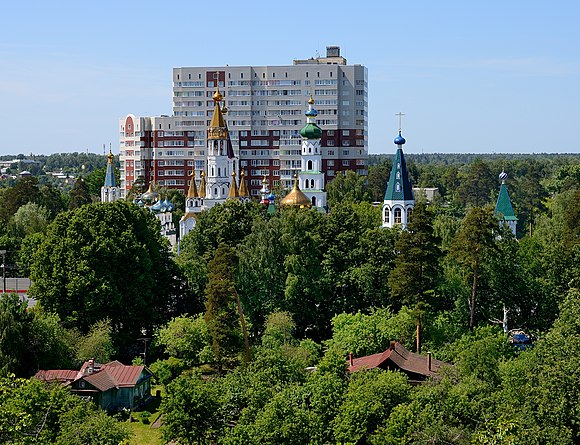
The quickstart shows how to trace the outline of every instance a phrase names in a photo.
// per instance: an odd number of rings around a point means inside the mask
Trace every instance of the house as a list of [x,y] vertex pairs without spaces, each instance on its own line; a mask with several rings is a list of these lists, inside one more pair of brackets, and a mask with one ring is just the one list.
[[356,372],[361,370],[379,368],[386,370],[397,370],[404,373],[408,376],[410,384],[418,384],[430,377],[434,376],[441,367],[450,364],[439,360],[433,359],[430,353],[426,356],[411,352],[398,342],[392,341],[388,349],[383,352],[359,358],[354,358],[350,355],[348,372]]
[[56,382],[70,387],[73,394],[89,398],[103,409],[110,411],[122,408],[133,409],[150,397],[151,380],[152,374],[145,366],[128,366],[116,361],[104,364],[95,363],[92,359],[83,364],[79,371],[71,370],[41,370],[35,375],[36,379],[46,382]]

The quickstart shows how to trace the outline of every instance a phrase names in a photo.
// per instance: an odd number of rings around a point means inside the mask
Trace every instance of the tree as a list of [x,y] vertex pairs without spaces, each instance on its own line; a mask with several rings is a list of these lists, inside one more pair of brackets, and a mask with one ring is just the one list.
[[175,380],[166,387],[166,394],[162,401],[161,408],[163,415],[163,434],[166,441],[176,440],[180,443],[193,444],[209,444],[216,431],[218,424],[217,416],[219,405],[217,386],[209,382],[204,382],[198,372],[190,375],[183,375]]
[[165,353],[171,356],[182,360],[189,366],[194,366],[204,362],[202,355],[207,357],[210,346],[210,338],[207,326],[202,313],[195,316],[182,315],[174,318],[156,331],[155,338],[155,345],[163,348]]
[[77,340],[76,345],[76,358],[79,365],[87,360],[94,358],[97,363],[106,363],[110,361],[115,352],[112,337],[112,328],[109,320],[100,320],[91,326],[88,333],[84,336],[76,335]]
[[103,319],[110,319],[116,346],[126,346],[142,335],[141,329],[150,329],[154,326],[169,320],[174,314],[199,308],[199,304],[188,298],[179,272],[169,257],[166,240],[161,237],[156,219],[147,211],[122,201],[112,203],[92,204],[59,215],[48,228],[46,234],[34,255],[31,267],[31,278],[34,283],[30,290],[30,294],[40,299],[41,304],[48,310],[56,312],[67,327],[75,327],[85,334],[91,325]]
[[439,274],[439,260],[441,256],[441,252],[438,246],[439,241],[435,235],[432,222],[433,218],[425,203],[419,201],[413,210],[409,223],[396,242],[395,248],[398,254],[395,260],[395,265],[389,276],[389,286],[391,290],[391,296],[397,308],[403,305],[414,306],[420,302],[434,304],[433,294],[438,282]]
[[366,371],[361,371],[353,374],[350,381],[342,404],[333,422],[336,441],[350,444],[363,443],[385,423],[393,409],[398,405],[407,401],[410,394],[410,387],[407,382],[407,378],[401,373],[375,369]]
[[477,206],[482,206],[487,204],[489,200],[491,190],[496,186],[496,181],[495,176],[490,169],[487,163],[481,159],[475,159],[464,172],[460,172],[460,183],[456,195],[460,203],[464,206],[470,205]]
[[40,232],[44,232],[52,219],[50,213],[46,208],[42,207],[35,203],[30,202],[21,206],[10,220],[9,227],[14,234],[22,238],[29,235]]
[[387,188],[390,171],[392,167],[392,161],[386,159],[378,165],[369,166],[367,181],[368,183],[368,189],[373,201],[382,201]]
[[330,208],[341,202],[357,202],[370,201],[371,197],[366,186],[366,177],[358,175],[355,171],[348,170],[341,174],[337,175],[332,181],[327,184],[327,201]]
[[22,177],[17,181],[15,186],[9,189],[2,194],[2,204],[0,207],[0,219],[7,224],[10,219],[22,205],[32,202],[38,203],[40,200],[40,192],[38,186],[38,181],[36,177],[31,176],[27,177]]
[[479,275],[482,269],[484,261],[488,258],[490,254],[496,250],[495,239],[495,233],[498,226],[498,222],[494,215],[491,208],[474,207],[467,214],[463,221],[462,226],[455,238],[451,247],[450,253],[465,269],[472,278],[472,283],[471,298],[469,304],[470,311],[469,324],[471,331],[475,325],[476,303],[476,298]]
[[8,375],[10,372],[20,376],[26,376],[30,375],[33,365],[33,359],[29,352],[28,343],[32,318],[32,316],[26,312],[26,303],[21,301],[16,294],[5,294],[0,297],[0,375]]
[[236,294],[234,281],[235,255],[233,249],[222,244],[216,251],[214,257],[208,265],[209,273],[206,291],[206,311],[204,317],[212,342],[212,347],[220,373],[224,364],[241,350],[241,333],[240,318],[236,306]]
[[85,204],[91,204],[92,200],[88,185],[82,178],[78,178],[75,182],[72,189],[69,193],[69,209],[71,210],[80,207]]

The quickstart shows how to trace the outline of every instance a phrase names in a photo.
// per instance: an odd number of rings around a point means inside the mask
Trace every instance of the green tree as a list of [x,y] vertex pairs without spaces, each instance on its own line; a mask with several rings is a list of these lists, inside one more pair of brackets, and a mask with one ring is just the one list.
[[97,363],[106,363],[110,361],[115,352],[112,336],[113,332],[111,324],[109,320],[100,320],[91,326],[88,333],[84,336],[74,335],[78,339],[75,345],[77,364],[83,363],[85,361],[94,358]]
[[367,176],[368,190],[370,195],[374,201],[382,201],[387,188],[390,171],[392,167],[392,161],[386,159],[378,165],[369,166],[368,177]]
[[157,220],[147,211],[122,201],[112,203],[87,205],[69,212],[60,214],[48,228],[47,232],[33,258],[31,266],[31,277],[34,283],[30,290],[30,294],[38,298],[47,310],[56,312],[67,327],[76,327],[84,334],[97,321],[108,318],[113,329],[116,346],[122,347],[134,342],[144,328],[149,330],[154,326],[169,320],[174,314],[184,311],[195,311],[199,304],[191,300],[184,289],[180,274],[169,256],[166,240],[161,238]]
[[9,227],[16,237],[17,236],[23,238],[29,235],[40,232],[44,232],[52,219],[49,211],[35,203],[29,202],[29,203],[22,205],[16,212],[10,220]]
[[366,185],[366,177],[358,175],[356,172],[349,170],[342,174],[337,175],[332,181],[327,184],[327,200],[328,204],[331,208],[335,205],[342,202],[357,202],[370,201],[371,197]]
[[82,178],[78,178],[75,182],[72,189],[69,193],[69,204],[68,208],[71,210],[80,207],[85,204],[91,204],[92,200],[88,185]]
[[358,372],[352,375],[344,400],[333,422],[336,440],[341,443],[350,444],[363,443],[385,423],[393,409],[398,405],[407,401],[410,394],[410,387],[407,382],[407,377],[400,373],[376,369],[374,370]]
[[223,365],[240,351],[242,346],[241,339],[242,335],[239,316],[236,306],[236,293],[234,280],[235,262],[235,254],[232,248],[222,244],[217,249],[213,258],[208,265],[209,273],[206,291],[206,311],[204,317],[212,343],[212,349],[220,372]]
[[203,363],[203,356],[207,357],[210,346],[210,338],[207,326],[202,313],[195,316],[182,315],[174,318],[165,325],[158,329],[155,334],[155,345],[163,348],[164,352],[170,356],[183,360],[189,366],[193,366]]
[[481,159],[476,159],[469,165],[466,170],[459,173],[460,183],[456,195],[460,203],[464,206],[472,205],[478,207],[486,205],[489,201],[491,190],[496,187],[496,181],[495,176],[490,169],[487,163]]
[[0,219],[7,224],[10,219],[22,205],[32,202],[40,203],[40,194],[37,177],[32,176],[20,178],[16,183],[15,186],[5,191],[2,195],[2,204],[0,207]]
[[194,373],[190,375],[184,375],[176,379],[166,387],[166,394],[162,401],[161,408],[163,415],[163,436],[167,441],[174,440],[187,444],[208,444],[212,442],[219,424],[217,417],[219,401],[217,386],[209,382],[204,382],[199,374]]
[[413,210],[409,223],[396,242],[395,248],[398,253],[395,261],[395,265],[389,276],[389,286],[391,290],[391,296],[397,308],[402,305],[413,306],[421,302],[430,304],[434,304],[434,292],[437,286],[439,277],[439,260],[441,256],[441,252],[438,246],[439,241],[434,234],[433,223],[433,217],[424,202],[418,202]]
[[16,294],[5,294],[0,297],[0,375],[5,375],[13,373],[19,376],[26,376],[30,375],[33,365],[33,359],[29,352],[28,343],[32,318],[31,314],[27,313],[27,306],[25,302],[21,302]]
[[490,208],[473,207],[467,214],[463,221],[462,226],[455,238],[451,247],[450,253],[465,269],[472,281],[471,297],[469,304],[470,311],[469,324],[470,329],[473,329],[475,325],[476,305],[476,300],[478,281],[484,263],[491,253],[496,250],[495,239],[495,235],[498,226],[498,222]]

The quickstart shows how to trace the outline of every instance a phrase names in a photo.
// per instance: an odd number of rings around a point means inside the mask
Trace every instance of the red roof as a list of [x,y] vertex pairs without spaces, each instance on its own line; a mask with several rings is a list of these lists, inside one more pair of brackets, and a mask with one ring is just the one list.
[[398,342],[391,342],[390,348],[381,353],[353,359],[348,369],[350,373],[365,369],[373,369],[378,367],[383,369],[400,370],[408,374],[413,377],[428,377],[433,375],[444,365],[448,365],[448,363],[433,359],[429,360],[429,357],[411,352]]
[[46,382],[52,382],[65,383],[70,382],[75,380],[78,374],[78,371],[72,370],[40,370],[35,374],[34,378],[41,381]]
[[[34,376],[39,380],[47,382],[52,381],[57,381],[61,383],[70,383],[77,380],[83,379],[96,388],[101,391],[106,391],[112,388],[128,387],[132,387],[136,385],[145,369],[145,366],[127,366],[118,361],[113,361],[106,364],[95,364],[88,361],[81,366],[80,371],[68,370],[56,370],[40,371]],[[93,367],[92,373],[90,370],[91,364]]]

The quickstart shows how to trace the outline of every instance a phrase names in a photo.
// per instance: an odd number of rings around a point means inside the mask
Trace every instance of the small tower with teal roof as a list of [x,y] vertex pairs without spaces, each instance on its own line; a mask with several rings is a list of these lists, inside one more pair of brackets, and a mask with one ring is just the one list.
[[498,178],[501,180],[501,185],[495,209],[495,214],[499,219],[501,224],[508,225],[515,237],[516,233],[516,228],[518,219],[515,215],[513,209],[506,185],[506,181],[509,175],[502,170]]
[[406,227],[415,203],[412,185],[407,168],[402,146],[407,142],[401,135],[401,128],[399,131],[398,136],[393,140],[397,148],[390,175],[386,192],[384,198],[382,209],[382,226],[390,228],[399,225]]
[[119,199],[119,189],[116,184],[113,162],[114,157],[110,148],[109,153],[107,157],[107,162],[105,182],[101,189],[101,202],[113,202]]
[[322,131],[316,123],[316,119],[318,112],[313,108],[314,100],[311,96],[308,102],[308,109],[305,113],[306,117],[306,125],[301,129],[300,133],[302,137],[301,162],[301,171],[299,175],[299,184],[302,191],[308,198],[311,202],[311,206],[323,210],[326,206],[326,192],[324,189],[324,174],[322,171],[322,156],[321,143]]

